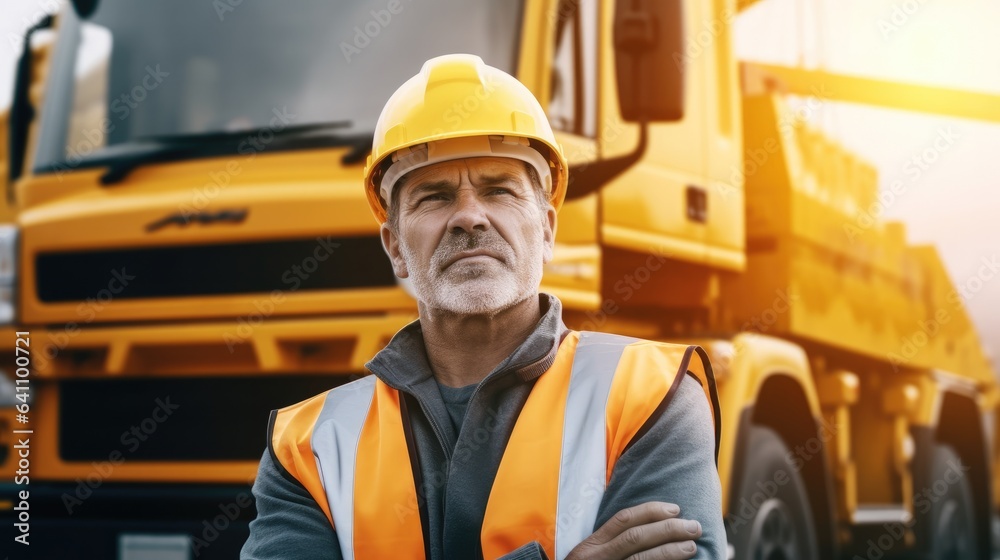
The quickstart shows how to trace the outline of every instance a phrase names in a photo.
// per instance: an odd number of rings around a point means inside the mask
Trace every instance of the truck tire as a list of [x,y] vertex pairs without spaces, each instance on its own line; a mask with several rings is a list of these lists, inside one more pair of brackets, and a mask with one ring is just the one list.
[[730,543],[733,547],[736,560],[802,560],[819,558],[815,529],[805,485],[797,470],[787,460],[790,451],[777,433],[770,428],[751,424],[748,428],[747,450],[743,461],[744,469],[727,523]]
[[931,478],[915,490],[914,507],[917,517],[916,530],[918,543],[925,543],[920,548],[925,557],[937,560],[980,560],[973,496],[969,479],[962,470],[960,458],[951,446],[937,443],[933,449],[931,458],[932,464],[930,472]]

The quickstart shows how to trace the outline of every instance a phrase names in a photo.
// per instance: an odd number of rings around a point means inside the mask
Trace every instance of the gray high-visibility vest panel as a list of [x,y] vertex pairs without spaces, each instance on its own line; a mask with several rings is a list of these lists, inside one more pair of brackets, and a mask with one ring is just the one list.
[[557,501],[555,544],[556,559],[565,558],[574,547],[591,534],[606,487],[607,472],[606,425],[606,408],[615,371],[625,348],[639,339],[603,333],[581,332],[572,367],[565,411]]
[[322,411],[317,419],[311,440],[311,446],[317,463],[320,479],[327,497],[344,560],[354,560],[353,543],[355,473],[358,444],[362,430],[373,400],[376,379],[372,374],[361,379],[336,388],[328,393]]

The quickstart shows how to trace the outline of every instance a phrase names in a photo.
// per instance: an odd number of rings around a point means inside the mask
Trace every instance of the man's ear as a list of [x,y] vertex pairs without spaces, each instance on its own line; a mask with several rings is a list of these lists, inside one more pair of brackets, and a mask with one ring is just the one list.
[[556,234],[557,222],[557,215],[555,210],[550,204],[543,219],[543,238],[544,244],[543,263],[547,263],[551,261],[553,257],[554,239]]
[[380,232],[383,247],[391,262],[395,275],[400,278],[407,278],[409,275],[405,260],[402,255],[399,244],[399,238],[392,230],[388,223],[383,223],[381,227]]

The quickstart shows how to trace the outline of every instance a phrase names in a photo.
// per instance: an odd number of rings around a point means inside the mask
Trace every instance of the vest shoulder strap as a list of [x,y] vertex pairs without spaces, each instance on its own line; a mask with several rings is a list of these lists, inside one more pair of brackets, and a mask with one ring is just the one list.
[[701,386],[713,416],[715,436],[715,457],[717,463],[721,424],[719,419],[720,409],[714,375],[707,353],[699,346],[642,340],[629,345],[623,350],[608,399],[607,413],[608,419],[608,470],[609,476],[615,462],[631,445],[650,429],[672,400],[685,376],[690,374]]
[[268,428],[268,448],[273,462],[282,473],[300,484],[310,493],[333,526],[333,520],[328,502],[313,454],[311,442],[314,427],[331,390],[290,406],[271,412]]
[[[584,362],[586,368],[595,367],[613,376],[607,396],[606,415],[607,439],[607,471],[608,480],[619,457],[643,434],[648,431],[669,404],[686,374],[692,375],[701,385],[713,415],[716,434],[716,461],[718,455],[719,407],[713,372],[707,354],[699,346],[644,340],[601,333],[581,332],[576,356]],[[615,357],[614,363],[604,363],[598,356]]]
[[363,378],[274,413],[270,441],[273,455],[286,472],[308,490],[337,532],[342,556],[345,560],[380,558],[416,559],[424,556],[425,550],[417,494],[406,437],[399,393],[372,375]]

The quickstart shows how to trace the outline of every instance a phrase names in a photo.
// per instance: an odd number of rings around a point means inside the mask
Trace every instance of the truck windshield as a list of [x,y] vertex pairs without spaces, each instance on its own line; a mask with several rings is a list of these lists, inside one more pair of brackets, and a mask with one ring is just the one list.
[[[438,55],[459,52],[477,54],[489,64],[515,74],[523,1],[405,0],[373,0],[359,3],[313,0],[217,0],[209,3],[202,0],[101,0],[94,14],[82,20],[71,8],[61,14],[59,38],[50,65],[34,163],[36,173],[110,164],[174,139],[200,144],[233,137],[244,130],[263,140],[290,132],[325,135],[369,139],[382,107],[395,88],[418,71],[425,60]],[[304,144],[273,142],[271,148],[298,147]],[[178,157],[197,155],[197,150],[179,150]],[[235,151],[240,143],[227,142]]]

